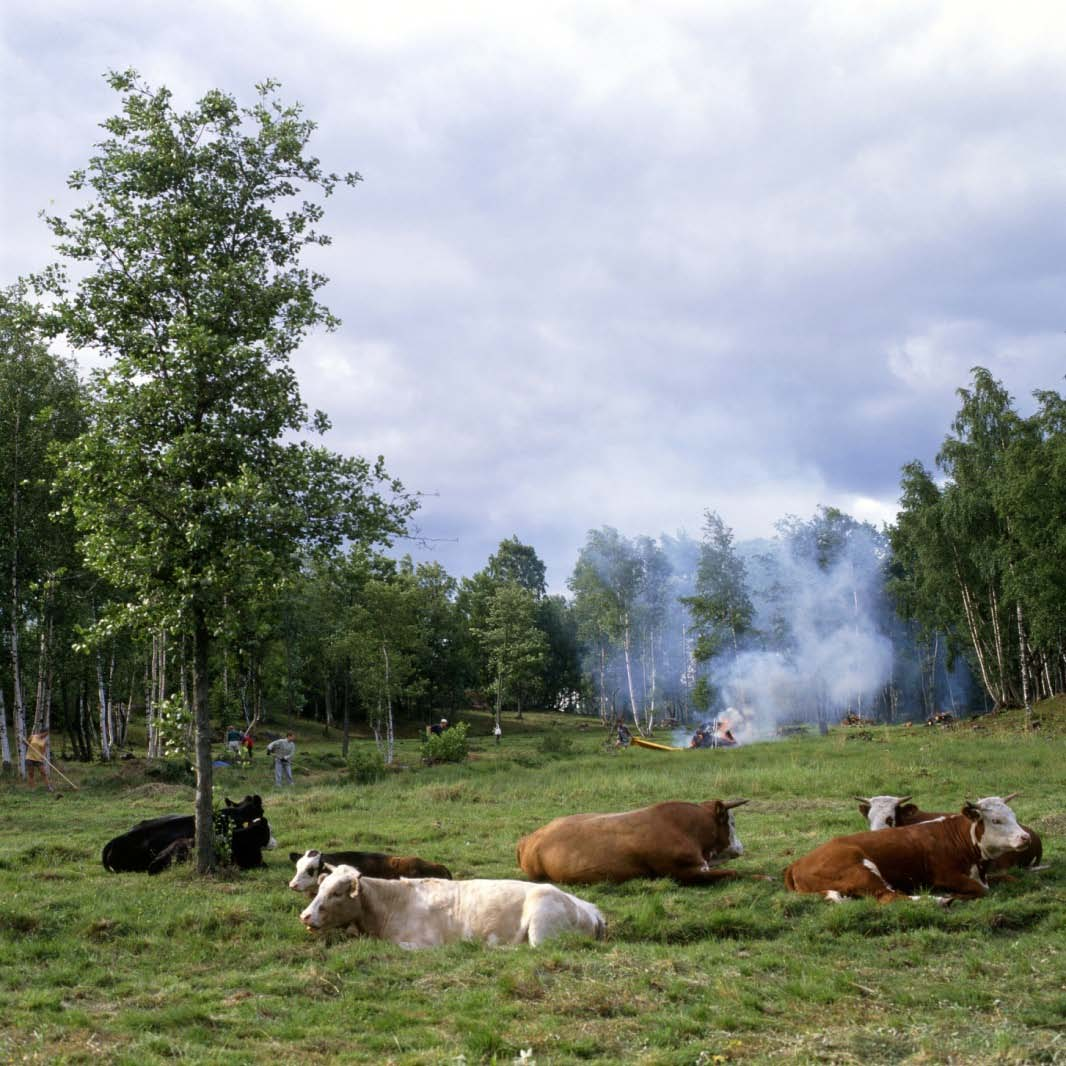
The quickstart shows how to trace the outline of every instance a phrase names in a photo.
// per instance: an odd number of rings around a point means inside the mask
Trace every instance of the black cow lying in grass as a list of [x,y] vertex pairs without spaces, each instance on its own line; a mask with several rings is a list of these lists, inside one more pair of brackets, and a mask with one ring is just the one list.
[[[111,872],[138,872],[159,873],[173,862],[187,859],[192,849],[196,821],[192,815],[167,815],[140,822],[125,833],[107,842],[102,853],[102,863]],[[232,860],[240,869],[263,865],[262,849],[273,845],[269,825],[265,819],[261,797],[256,794],[236,803],[226,798],[224,807],[219,813],[232,827]]]

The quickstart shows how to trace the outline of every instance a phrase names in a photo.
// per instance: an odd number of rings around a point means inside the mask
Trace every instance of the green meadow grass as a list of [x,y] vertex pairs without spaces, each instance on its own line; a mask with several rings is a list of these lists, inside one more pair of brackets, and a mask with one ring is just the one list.
[[[62,766],[82,787],[53,796],[8,785],[0,790],[0,1062],[229,1063],[513,1063],[528,1048],[535,1063],[987,1063],[1066,1063],[1066,881],[1060,852],[1064,832],[1062,707],[1045,707],[1040,732],[904,729],[845,730],[726,751],[667,753],[607,748],[602,730],[553,714],[506,722],[504,743],[494,746],[486,718],[470,712],[475,747],[466,765],[421,767],[415,738],[400,741],[399,768],[371,786],[350,784],[334,738],[322,739],[320,726],[299,727],[295,788],[276,792],[262,752],[249,770],[220,769],[218,794],[262,793],[279,846],[262,870],[198,879],[184,866],[158,876],[106,873],[99,862],[103,843],[142,818],[192,809],[192,789],[146,779],[139,759],[101,767]],[[748,797],[736,820],[746,853],[732,864],[739,873],[772,875],[697,889],[651,880],[576,889],[608,916],[606,941],[560,940],[536,950],[459,945],[413,953],[382,942],[306,934],[296,917],[304,902],[288,889],[290,849],[345,847],[413,853],[448,865],[456,877],[518,877],[516,839],[561,813],[627,809],[666,799],[697,799]],[[956,809],[964,798],[1016,791],[1019,818],[1042,832],[1049,869],[995,885],[988,899],[943,910],[927,899],[886,907],[859,900],[837,905],[785,892],[779,874],[791,859],[831,836],[864,828],[852,794],[911,793],[927,809]],[[573,742],[570,755],[543,751],[549,730]]]

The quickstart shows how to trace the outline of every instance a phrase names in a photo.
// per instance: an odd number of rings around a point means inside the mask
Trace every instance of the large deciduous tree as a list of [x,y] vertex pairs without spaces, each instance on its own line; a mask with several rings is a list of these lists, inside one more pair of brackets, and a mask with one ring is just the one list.
[[55,325],[77,349],[96,349],[107,363],[91,380],[92,425],[67,451],[64,478],[88,563],[124,594],[100,622],[185,631],[190,636],[196,745],[196,854],[201,873],[213,867],[211,725],[208,703],[210,648],[247,592],[277,584],[294,570],[300,553],[337,545],[344,537],[366,544],[399,531],[411,506],[398,483],[388,480],[382,464],[339,456],[298,437],[329,426],[321,412],[308,418],[289,359],[309,329],[338,323],[315,296],[327,279],[300,264],[305,247],[330,242],[317,228],[324,208],[307,194],[329,196],[339,182],[356,183],[359,175],[326,173],[306,149],[314,127],[298,107],[282,104],[273,81],[259,85],[255,105],[243,108],[231,95],[211,90],[188,111],[176,111],[170,91],[150,88],[132,71],[107,75],[110,86],[121,95],[121,112],[102,124],[106,134],[86,169],[74,172],[68,184],[89,198],[67,218],[49,217],[61,253],[78,263],[80,279],[72,289],[58,266],[39,279],[57,298]]

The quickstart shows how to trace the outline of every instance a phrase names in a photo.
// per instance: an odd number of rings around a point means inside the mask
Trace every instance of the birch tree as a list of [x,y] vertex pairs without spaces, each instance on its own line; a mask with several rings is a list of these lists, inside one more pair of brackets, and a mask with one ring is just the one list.
[[548,650],[548,641],[537,625],[537,605],[533,592],[516,583],[509,582],[499,586],[492,595],[485,620],[475,632],[484,648],[490,671],[492,691],[494,695],[494,716],[496,725],[500,725],[504,702],[510,696],[516,700],[518,718],[522,717],[521,696],[523,686],[528,686],[544,668]]
[[[31,619],[35,628],[37,672],[32,711],[34,731],[50,729],[52,640],[59,583],[67,578],[73,565],[71,526],[54,516],[60,504],[52,484],[55,473],[54,445],[74,437],[81,427],[80,388],[73,366],[49,352],[43,336],[39,309],[30,302],[27,286],[21,282],[0,292],[0,563],[4,576],[0,607],[12,697],[14,761],[24,777],[28,703],[24,637]],[[0,701],[0,755],[6,768],[13,764],[4,706]]]
[[644,575],[639,554],[633,545],[616,530],[610,527],[589,531],[568,584],[575,597],[575,608],[587,631],[595,632],[598,637],[600,661],[598,665],[602,703],[606,700],[607,642],[618,648],[622,656],[626,689],[633,725],[642,733],[633,676],[633,664],[635,611],[642,588]]
[[302,438],[329,427],[324,414],[307,415],[289,359],[309,330],[339,323],[315,297],[327,279],[300,264],[304,248],[330,243],[317,227],[324,213],[320,200],[359,176],[328,173],[306,150],[315,124],[278,98],[276,82],[262,83],[253,106],[241,107],[231,95],[212,89],[188,111],[177,111],[168,88],[150,88],[133,70],[106,76],[121,100],[121,112],[102,123],[106,135],[86,168],[73,172],[68,185],[89,199],[67,217],[48,217],[61,254],[79,264],[79,280],[72,286],[59,266],[39,280],[58,302],[54,325],[76,349],[95,350],[106,363],[91,379],[91,427],[64,452],[64,479],[88,564],[123,592],[102,616],[100,626],[188,634],[196,769],[196,863],[201,873],[213,868],[210,670],[212,645],[227,623],[226,607],[247,587],[276,585],[295,571],[301,553],[338,544],[344,536],[365,543],[397,533],[410,509],[401,487],[387,477],[382,463],[338,456]]

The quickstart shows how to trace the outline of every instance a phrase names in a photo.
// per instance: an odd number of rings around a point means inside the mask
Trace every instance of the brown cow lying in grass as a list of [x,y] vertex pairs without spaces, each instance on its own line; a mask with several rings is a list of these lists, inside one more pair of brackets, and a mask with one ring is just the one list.
[[412,856],[402,857],[382,853],[354,851],[328,852],[324,853],[311,849],[302,854],[290,851],[290,860],[296,864],[296,872],[288,887],[296,891],[302,891],[313,897],[318,891],[319,879],[325,868],[342,865],[352,866],[365,876],[382,879],[435,877],[450,880],[452,876],[447,867]]
[[702,803],[670,801],[628,812],[604,814],[578,814],[557,818],[517,842],[517,861],[529,879],[573,883],[620,882],[635,878],[670,877],[683,884],[705,884],[736,875],[734,871],[716,868],[721,864],[744,853],[736,834],[732,810],[748,800],[713,800]]
[[[898,797],[885,795],[867,798],[857,797],[860,811],[868,821],[870,829],[874,831],[886,828],[912,825],[944,818],[951,816],[952,812],[928,812],[920,810],[915,804],[909,802],[911,797]],[[1042,857],[1042,840],[1038,833],[1027,825],[1020,826],[1029,834],[1030,843],[1018,852],[1008,852],[991,861],[988,871],[999,873],[1012,867],[1039,868]]]
[[934,888],[950,893],[939,902],[983,897],[989,889],[984,875],[990,862],[1004,853],[1020,851],[1029,845],[1029,834],[1019,825],[1005,798],[987,797],[964,805],[962,813],[933,821],[834,838],[791,864],[785,872],[785,886],[791,891],[822,894],[835,902],[846,896],[871,896],[883,903],[910,897],[920,888]]

